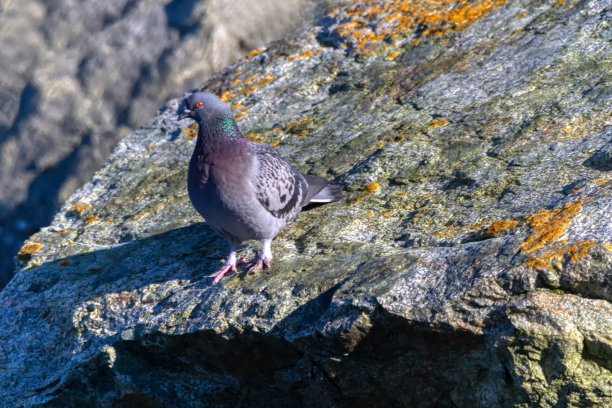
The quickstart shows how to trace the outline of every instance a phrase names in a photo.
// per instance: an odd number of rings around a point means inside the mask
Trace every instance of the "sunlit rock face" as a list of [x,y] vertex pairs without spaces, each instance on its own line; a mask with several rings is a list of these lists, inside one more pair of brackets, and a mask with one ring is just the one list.
[[[29,239],[18,254],[20,271],[0,295],[0,406],[247,406],[251,407],[328,406],[592,407],[612,405],[612,199],[609,71],[610,15],[606,1],[409,1],[337,3],[310,28],[255,52],[198,87],[219,95],[233,110],[239,127],[249,139],[275,146],[299,171],[335,179],[347,192],[347,200],[306,211],[273,242],[274,266],[264,274],[231,276],[214,287],[207,275],[218,269],[228,248],[194,211],[186,194],[186,168],[198,131],[187,121],[176,122],[183,98],[169,100],[149,123],[122,140],[104,167],[70,197],[49,226]],[[245,244],[238,256],[253,257],[259,243]]]
[[273,40],[294,30],[310,19],[317,2],[308,0],[228,0],[148,1],[120,0],[97,2],[73,0],[26,0],[17,2],[5,1],[0,7],[0,289],[10,279],[14,266],[13,258],[24,240],[41,227],[48,225],[60,206],[102,166],[119,141],[133,130],[146,123],[167,100],[201,84],[213,74]]

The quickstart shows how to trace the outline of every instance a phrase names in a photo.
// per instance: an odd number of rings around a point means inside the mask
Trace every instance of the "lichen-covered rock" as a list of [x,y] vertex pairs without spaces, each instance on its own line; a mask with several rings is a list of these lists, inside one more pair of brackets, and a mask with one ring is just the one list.
[[120,139],[150,119],[161,104],[186,89],[201,85],[202,81],[245,55],[301,25],[303,17],[311,15],[314,2],[303,0],[192,0],[188,1],[152,0],[148,1],[118,0],[95,2],[84,0],[22,0],[18,2],[2,1],[0,5],[0,157],[0,289],[8,282],[14,269],[12,258],[27,237],[49,223],[61,204],[102,166]]
[[[196,130],[176,121],[181,100],[170,101],[149,124],[122,141],[105,167],[71,198],[49,226],[30,238],[18,256],[22,269],[0,295],[0,406],[43,406],[333,406],[600,407],[612,405],[612,180],[608,169],[612,108],[609,69],[612,12],[608,1],[369,1],[342,4],[300,37],[271,44],[263,59],[254,57],[229,68],[203,86],[230,103],[247,138],[275,145],[299,170],[332,178],[346,187],[348,200],[307,211],[274,241],[275,265],[263,275],[233,277],[214,287],[206,275],[215,270],[226,252],[225,243],[202,222],[190,205],[186,192],[186,169]],[[243,247],[242,255],[253,256],[256,242]]]

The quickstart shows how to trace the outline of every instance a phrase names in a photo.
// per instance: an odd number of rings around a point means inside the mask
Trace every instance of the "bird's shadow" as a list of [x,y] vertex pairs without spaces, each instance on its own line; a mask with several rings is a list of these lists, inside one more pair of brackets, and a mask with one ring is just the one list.
[[52,290],[55,285],[70,285],[73,281],[86,288],[81,303],[110,291],[132,291],[156,283],[162,283],[172,280],[184,280],[206,284],[213,284],[207,276],[221,266],[220,259],[227,255],[227,243],[204,223],[198,223],[108,248],[82,253],[48,262],[32,269],[20,271],[9,284],[5,290],[16,284],[26,284],[26,291],[36,294]]

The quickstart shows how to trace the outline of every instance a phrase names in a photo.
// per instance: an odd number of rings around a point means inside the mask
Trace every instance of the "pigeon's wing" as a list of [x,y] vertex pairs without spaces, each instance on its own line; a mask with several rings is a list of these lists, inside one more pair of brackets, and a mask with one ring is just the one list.
[[256,196],[259,202],[274,216],[278,218],[286,218],[291,216],[297,214],[296,210],[300,209],[303,203],[307,188],[307,184],[302,175],[292,169],[290,165],[282,159],[276,150],[271,146],[261,143],[253,143],[253,148],[256,158],[258,166],[258,171],[256,179]]

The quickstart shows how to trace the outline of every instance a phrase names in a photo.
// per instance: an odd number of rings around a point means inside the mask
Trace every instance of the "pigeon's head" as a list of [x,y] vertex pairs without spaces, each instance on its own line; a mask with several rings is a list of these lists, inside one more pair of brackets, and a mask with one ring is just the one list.
[[223,101],[213,94],[205,92],[199,92],[192,95],[188,98],[186,106],[182,114],[177,118],[180,120],[187,118],[191,118],[198,122],[211,119],[217,117],[226,117],[228,114],[231,115],[231,111],[227,105]]

